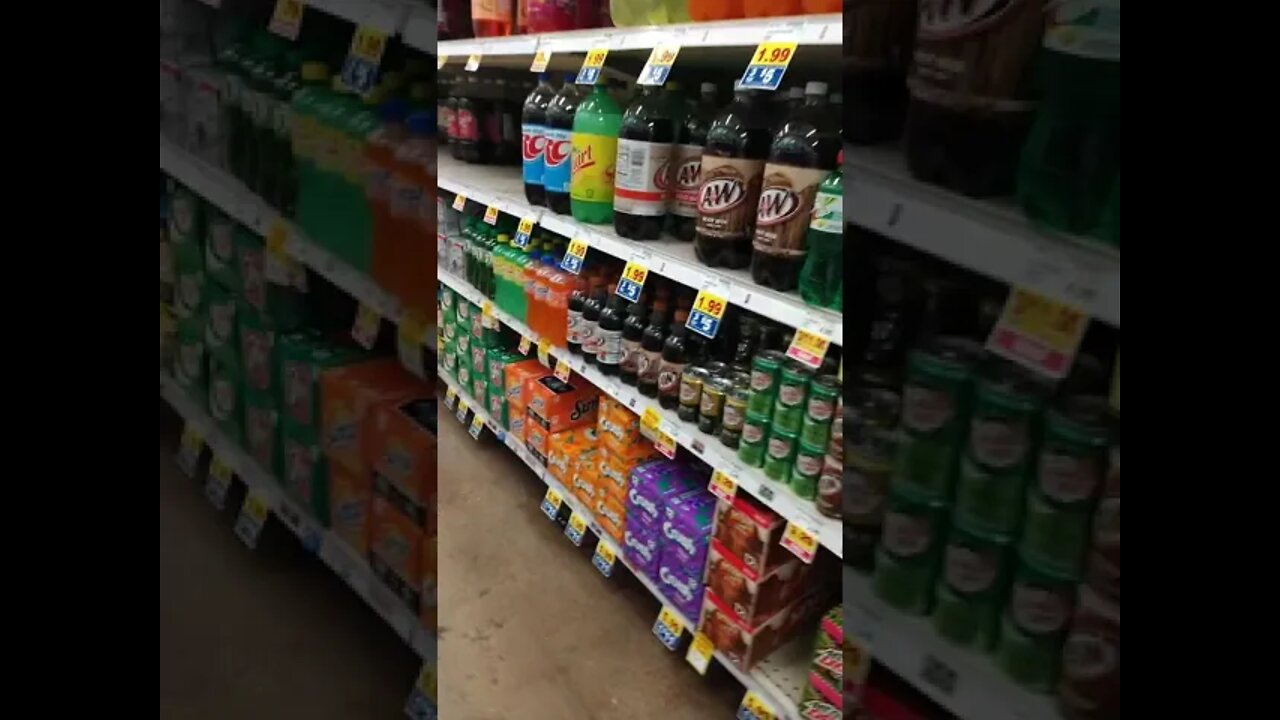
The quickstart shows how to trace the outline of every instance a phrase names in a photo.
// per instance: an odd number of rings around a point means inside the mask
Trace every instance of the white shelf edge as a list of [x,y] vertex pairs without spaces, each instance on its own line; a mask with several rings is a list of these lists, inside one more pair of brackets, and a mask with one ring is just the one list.
[[683,48],[714,47],[744,47],[753,46],[765,40],[794,40],[801,46],[840,46],[843,40],[841,14],[817,15],[723,21],[623,28],[598,28],[534,35],[446,40],[438,43],[438,53],[449,56],[451,62],[458,58],[464,60],[473,53],[496,56],[532,55],[539,49],[549,50],[553,53],[584,53],[595,47],[605,47],[612,51],[649,50],[659,43],[677,43]]
[[403,39],[406,44],[428,54],[435,54],[437,50],[437,18],[436,11],[429,6],[415,3],[410,8],[401,33]]
[[[928,618],[907,615],[887,605],[872,594],[870,577],[846,566],[843,570],[843,594],[846,632],[852,632],[867,643],[873,658],[961,720],[984,720],[997,718],[1011,720],[1063,720],[1051,696],[1024,690],[1002,675],[992,655],[983,655],[951,644],[937,634]],[[953,687],[950,693],[921,678],[927,660],[939,662],[956,672]]]
[[485,188],[483,184],[465,182],[449,176],[447,172],[461,164],[451,158],[441,157],[438,164],[437,187],[452,193],[460,193],[470,200],[497,207],[501,211],[517,218],[535,217],[537,224],[567,238],[583,238],[591,247],[624,261],[632,260],[634,256],[646,254],[649,270],[696,290],[702,289],[710,282],[717,284],[729,303],[792,327],[821,328],[834,345],[843,345],[843,314],[807,305],[796,293],[781,293],[737,278],[718,269],[680,258],[663,251],[658,243],[635,242],[618,237],[609,226],[595,226],[577,222],[570,216],[558,215],[546,209],[531,206],[523,198]]
[[[403,316],[399,303],[389,294],[376,285],[372,279],[307,238],[299,229],[228,173],[208,164],[161,136],[160,141],[160,168],[197,194],[218,207],[238,222],[264,237],[275,222],[284,222],[289,231],[285,250],[293,257],[360,302],[395,324],[399,324]],[[432,352],[436,352],[436,328],[429,326],[423,342]],[[435,319],[429,316],[428,323],[433,324]]]
[[845,145],[845,201],[844,220],[983,275],[1041,293],[1071,305],[1115,327],[1120,328],[1120,252],[1085,239],[1045,233],[1035,229],[1019,210],[1002,201],[976,200],[911,179],[899,149]]
[[[690,634],[696,632],[698,626],[673,607],[653,582],[626,562],[623,550],[614,539],[601,529],[590,509],[583,507],[581,502],[558,480],[536,461],[522,443],[496,424],[488,411],[457,383],[442,367],[437,367],[437,376],[461,398],[475,414],[482,418],[485,424],[500,442],[514,452],[534,473],[543,483],[557,491],[574,512],[585,518],[592,533],[614,551],[616,564],[624,567],[662,604],[670,608]],[[785,720],[798,720],[798,699],[791,699],[757,668],[746,674],[734,665],[717,650],[714,657],[747,689],[755,691],[782,713]],[[443,408],[451,414],[456,411]]]
[[306,8],[321,11],[333,16],[347,20],[358,25],[365,25],[391,36],[399,32],[403,26],[406,14],[413,5],[403,0],[305,0]]
[[[316,555],[340,577],[425,661],[436,662],[437,636],[423,627],[414,613],[399,604],[392,592],[381,585],[364,559],[335,533],[326,529],[284,492],[278,483],[242,448],[223,433],[208,415],[197,407],[171,376],[160,371],[160,395],[182,417],[197,428],[213,453],[224,461],[245,484],[262,498],[280,521],[302,540],[309,540],[313,534],[321,539]],[[300,522],[296,525],[279,510],[286,506]]]
[[[560,348],[553,346],[551,351],[568,363],[572,370],[594,384],[599,389],[640,415],[646,407],[652,407],[662,417],[662,429],[673,437],[677,442],[714,468],[725,472],[735,479],[739,488],[746,491],[787,520],[796,521],[808,529],[816,531],[820,544],[838,557],[842,557],[843,527],[839,520],[822,516],[810,502],[797,497],[787,488],[769,479],[757,468],[744,468],[737,459],[736,453],[711,436],[703,435],[659,406],[655,400],[644,397],[636,390],[602,374],[599,370]],[[487,299],[467,283],[442,267],[437,267],[438,280],[478,306],[482,306]],[[501,322],[536,344],[540,336],[494,304],[493,315]]]

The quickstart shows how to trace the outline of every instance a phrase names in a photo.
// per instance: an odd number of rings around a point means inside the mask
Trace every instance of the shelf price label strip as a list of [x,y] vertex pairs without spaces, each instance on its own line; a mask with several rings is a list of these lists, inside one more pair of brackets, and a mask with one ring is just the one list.
[[374,86],[377,75],[377,70],[387,43],[387,34],[367,26],[361,25],[356,28],[348,54],[343,65],[341,77],[344,84],[362,95],[368,93]]
[[176,457],[176,461],[179,466],[188,477],[195,478],[198,462],[204,446],[204,439],[201,432],[194,422],[188,421],[185,426],[181,436],[179,451]]
[[581,546],[587,529],[587,520],[575,510],[571,514],[565,528],[565,534],[575,546]]
[[1061,379],[1067,375],[1089,322],[1089,317],[1074,308],[1023,288],[1014,286],[1010,293],[1001,315],[988,339],[986,347],[990,351],[1055,380]]
[[616,294],[632,303],[638,303],[647,277],[648,271],[646,263],[641,258],[632,258],[626,265],[615,289]]
[[576,79],[576,84],[595,85],[598,80],[609,51],[606,47],[594,47],[587,53]]
[[213,506],[220,511],[225,508],[226,496],[232,481],[234,473],[230,466],[224,459],[216,455],[211,461],[208,475],[205,486],[205,494]]
[[563,498],[555,488],[548,486],[547,491],[540,505],[540,509],[551,520],[555,520],[563,502]]
[[277,0],[268,26],[270,31],[292,41],[297,40],[303,16],[304,6],[303,0]]
[[247,494],[234,526],[234,530],[237,536],[251,549],[256,548],[258,540],[269,516],[269,507],[267,502],[257,490],[250,490]]
[[721,320],[727,308],[728,304],[724,296],[712,289],[704,288],[697,295],[686,323],[686,327],[709,339],[714,339],[718,331]]
[[740,87],[744,89],[753,89],[774,91],[778,89],[788,66],[796,51],[797,43],[793,41],[766,41],[759,44],[740,80]]
[[678,647],[684,626],[678,615],[668,606],[664,604],[652,629],[654,634],[668,651],[674,651]]
[[549,49],[538,49],[535,53],[529,70],[534,73],[540,73],[545,72],[550,60],[552,54]]
[[678,43],[660,43],[654,47],[644,67],[637,80],[637,85],[661,86],[665,83],[681,47]]
[[532,231],[538,219],[536,216],[524,216],[517,227],[517,231],[513,242],[516,247],[522,249],[526,247],[530,240]]
[[570,242],[562,259],[561,268],[569,272],[576,274],[580,274],[589,246],[586,240],[580,237],[575,237]]

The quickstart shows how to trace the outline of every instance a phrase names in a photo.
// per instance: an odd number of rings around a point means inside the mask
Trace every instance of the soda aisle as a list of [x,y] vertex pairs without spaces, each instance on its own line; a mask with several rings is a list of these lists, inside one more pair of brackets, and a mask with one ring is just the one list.
[[844,590],[846,630],[875,661],[859,702],[873,717],[1120,718],[1120,241],[1119,236],[1120,0],[1063,3],[1026,0],[962,8],[934,2],[848,0],[845,18],[845,216],[851,269],[849,355],[846,359],[846,438],[861,438],[846,451]]
[[[207,695],[199,712],[228,717],[256,681],[271,683],[281,691],[344,702],[325,709],[349,716],[384,716],[390,707],[420,718],[436,717],[436,423],[435,334],[430,315],[435,293],[434,67],[432,63],[434,13],[423,3],[351,0],[305,3],[294,0],[165,0],[160,3],[160,396],[182,429],[177,443],[167,444],[182,472],[161,473],[161,483],[195,483],[208,501],[200,518],[198,503],[162,502],[164,523],[203,544],[189,551],[218,558],[236,552],[270,570],[284,554],[346,588],[350,602],[296,607],[314,618],[306,641],[327,648],[322,656],[281,661],[301,672],[277,668],[256,677],[209,675],[234,687]],[[290,583],[254,582],[248,572],[209,573],[209,595],[248,604],[243,622],[290,602]],[[364,654],[334,658],[351,623],[380,623],[420,665],[417,676],[400,661],[363,669]],[[341,699],[345,683],[329,676],[340,662],[362,666],[347,681],[376,673],[364,703]],[[405,129],[400,153],[388,159],[372,136],[386,122]],[[196,618],[188,592],[161,593],[169,618]],[[225,656],[254,646],[226,642],[221,659],[249,667],[257,660]],[[398,201],[391,231],[381,202],[390,187]],[[199,635],[186,626],[161,626],[172,642]],[[162,587],[182,587],[183,578],[168,577],[162,561]],[[386,168],[381,184],[365,181],[370,168]],[[195,531],[218,519],[221,533]],[[361,619],[321,616],[325,613],[361,613]],[[291,632],[283,620],[273,632]],[[161,493],[190,491],[166,486]]]
[[[580,626],[556,611],[543,640],[547,664],[566,661],[556,650],[573,645],[574,660],[622,669],[621,693],[649,683],[642,708],[587,707],[588,716],[799,718],[839,717],[843,703],[843,613],[839,599],[842,352],[839,54],[841,23],[837,3],[745,3],[733,19],[731,6],[699,2],[631,3],[511,3],[443,3],[439,52],[439,355],[445,391],[442,435],[464,428],[477,441],[478,474],[536,490],[502,514],[510,543],[540,544],[555,568],[530,567],[565,579],[563,590],[604,617],[617,646],[590,643],[596,621]],[[627,611],[614,600],[623,587],[635,589]],[[468,609],[442,604],[442,622]],[[642,671],[656,662],[666,669],[660,676]],[[489,523],[476,523],[472,533],[492,533]],[[524,478],[505,471],[516,459]]]

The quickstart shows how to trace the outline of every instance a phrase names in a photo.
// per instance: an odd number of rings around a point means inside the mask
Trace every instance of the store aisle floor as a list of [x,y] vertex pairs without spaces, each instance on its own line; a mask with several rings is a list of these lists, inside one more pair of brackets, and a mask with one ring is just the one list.
[[172,460],[177,435],[167,431],[163,408],[160,453],[160,717],[166,720],[194,720],[234,718],[403,719],[403,705],[418,671],[418,658],[371,609],[317,559],[306,555],[293,537],[264,534],[258,551],[249,551],[232,532],[232,516],[217,513],[204,497],[200,486],[180,472]]
[[744,689],[713,661],[708,677],[701,677],[684,661],[684,652],[668,653],[651,632],[660,604],[619,564],[612,579],[603,578],[589,561],[595,538],[590,533],[579,550],[537,508],[546,488],[516,456],[485,433],[484,441],[475,442],[443,406],[440,413],[439,588],[441,634],[440,715],[451,720],[502,720],[507,718],[607,720],[732,718]]

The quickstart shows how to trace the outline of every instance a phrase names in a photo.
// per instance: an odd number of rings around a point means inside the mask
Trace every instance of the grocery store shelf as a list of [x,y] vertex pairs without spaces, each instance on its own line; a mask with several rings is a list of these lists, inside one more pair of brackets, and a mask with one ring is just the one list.
[[532,206],[524,199],[523,180],[517,168],[467,164],[447,156],[438,159],[438,187],[450,192],[463,194],[470,200],[493,206],[518,218],[534,217],[541,226],[565,237],[585,239],[589,246],[625,261],[640,261],[651,271],[697,290],[713,289],[732,304],[789,326],[817,331],[837,345],[842,345],[843,315],[806,305],[798,294],[782,293],[754,284],[748,271],[709,267],[696,260],[692,244],[667,237],[659,241],[632,241],[619,237],[609,225],[589,225],[539,207]]
[[[397,325],[404,315],[396,299],[381,289],[369,277],[310,240],[296,227],[231,175],[205,162],[160,136],[160,168],[190,189],[254,232],[265,237],[274,225],[282,222],[287,231],[285,249],[290,255],[360,302]],[[437,340],[435,329],[430,327],[424,338],[424,344],[435,353]]]
[[350,21],[358,25],[364,25],[390,35],[400,31],[410,7],[418,3],[411,3],[406,0],[305,0],[305,4],[308,9],[315,9]]
[[[837,556],[842,556],[842,526],[839,520],[822,516],[811,501],[799,498],[787,488],[769,479],[757,468],[746,468],[741,465],[734,451],[724,446],[715,438],[701,433],[631,387],[603,374],[599,370],[561,348],[553,347],[551,351],[557,358],[565,360],[573,371],[638,414],[651,407],[661,418],[661,428],[674,438],[676,442],[713,467],[726,473],[735,480],[739,488],[748,492],[781,516],[816,533],[820,544]],[[475,305],[483,306],[486,300],[476,289],[443,267],[437,267],[437,276],[441,282]],[[523,323],[493,305],[492,312],[494,317],[523,336],[530,338],[535,346],[540,337]]]
[[[748,672],[742,672],[717,650],[714,657],[748,690],[753,690],[773,706],[780,714],[780,720],[800,720],[798,708],[803,681],[809,663],[808,644],[802,636],[778,650]],[[489,429],[499,441],[510,449],[549,487],[555,489],[572,511],[584,518],[591,532],[615,553],[615,565],[625,567],[660,603],[668,604],[660,590],[646,575],[627,564],[622,548],[601,529],[590,509],[586,507],[536,459],[520,441],[495,422],[489,413],[441,367],[437,367],[437,374]],[[696,619],[687,618],[671,607],[685,629],[692,634],[697,628]],[[442,412],[454,412],[445,407]]]
[[681,24],[624,28],[598,28],[576,31],[528,35],[441,41],[438,46],[440,54],[449,56],[451,62],[465,62],[470,54],[497,55],[533,55],[539,48],[554,53],[586,52],[591,49],[604,47],[612,51],[649,50],[659,43],[676,43],[682,48],[752,46],[766,40],[794,40],[800,45],[818,45],[839,46],[842,42],[842,16],[838,14],[818,15]]
[[414,3],[410,8],[401,33],[403,39],[406,44],[428,54],[436,54],[437,32],[437,18],[435,10],[424,3]]
[[248,488],[260,496],[278,519],[299,537],[305,547],[311,549],[367,603],[378,613],[391,628],[425,660],[435,663],[437,646],[436,635],[423,628],[416,614],[400,604],[394,593],[377,580],[366,561],[335,534],[325,529],[306,511],[284,493],[276,481],[235,442],[225,435],[207,414],[196,405],[167,373],[160,371],[160,395],[182,417],[197,428],[214,455],[223,460]]
[[1061,720],[1050,696],[1022,689],[1002,674],[992,656],[976,653],[951,644],[939,636],[928,619],[904,614],[873,596],[869,577],[847,566],[843,569],[843,594],[846,631],[867,641],[873,658],[962,720]]
[[1032,290],[1067,303],[1115,327],[1120,327],[1120,251],[1083,238],[1045,232],[1035,228],[1009,200],[975,200],[912,179],[899,149],[891,147],[845,146],[845,220],[989,277]]

